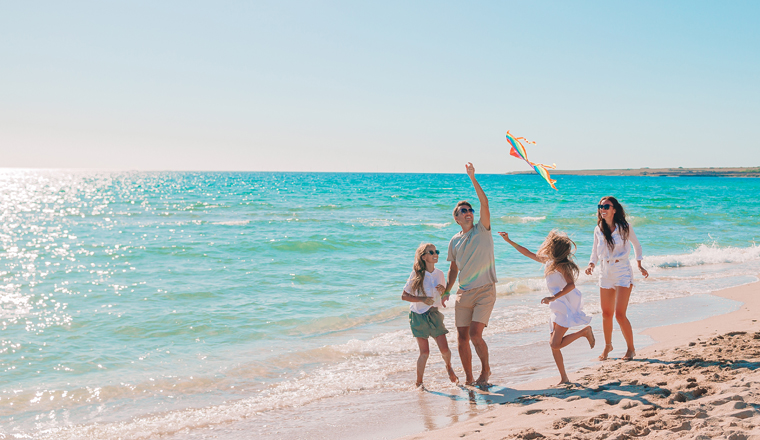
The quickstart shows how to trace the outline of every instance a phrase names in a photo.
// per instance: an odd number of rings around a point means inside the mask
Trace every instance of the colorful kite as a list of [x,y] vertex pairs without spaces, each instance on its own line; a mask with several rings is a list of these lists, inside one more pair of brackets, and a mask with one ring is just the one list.
[[527,153],[524,147],[520,141],[521,140],[531,144],[535,144],[535,142],[529,141],[522,137],[515,137],[507,131],[506,136],[507,141],[511,144],[511,148],[510,155],[524,160],[533,167],[535,171],[547,181],[553,189],[557,190],[554,184],[557,181],[551,178],[546,168],[556,169],[556,164],[552,165],[547,165],[535,163],[528,160]]

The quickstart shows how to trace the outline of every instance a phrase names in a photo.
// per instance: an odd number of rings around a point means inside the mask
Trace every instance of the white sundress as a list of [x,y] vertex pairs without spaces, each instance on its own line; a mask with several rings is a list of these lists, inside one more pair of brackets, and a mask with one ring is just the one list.
[[[591,317],[585,314],[582,309],[583,302],[581,292],[576,288],[570,292],[563,296],[551,302],[549,306],[551,312],[550,319],[550,331],[553,331],[553,324],[568,328],[576,326],[586,325],[590,323]],[[563,276],[560,272],[554,271],[545,276],[548,289],[553,296],[559,293],[567,284]]]

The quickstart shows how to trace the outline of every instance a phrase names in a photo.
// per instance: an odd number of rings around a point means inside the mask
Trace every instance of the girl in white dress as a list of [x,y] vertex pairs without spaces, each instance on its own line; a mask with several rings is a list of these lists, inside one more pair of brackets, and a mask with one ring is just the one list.
[[[499,232],[503,239],[525,256],[545,265],[545,275],[548,289],[553,296],[543,298],[540,303],[549,305],[551,313],[550,323],[551,331],[550,344],[555,361],[561,376],[560,384],[570,382],[565,370],[563,358],[560,350],[581,337],[586,337],[592,349],[595,344],[595,340],[592,328],[586,324],[592,319],[582,311],[582,294],[574,285],[580,270],[573,260],[573,249],[576,245],[566,234],[553,230],[549,234],[543,243],[535,254],[511,240],[506,232]],[[586,325],[582,330],[567,335],[568,328],[581,325]]]
[[631,360],[635,355],[632,327],[626,315],[633,284],[633,274],[629,258],[631,247],[633,247],[639,271],[646,278],[649,274],[642,266],[642,249],[632,226],[626,221],[624,209],[614,197],[609,196],[601,199],[598,206],[598,223],[594,231],[594,238],[591,258],[585,273],[590,276],[599,262],[600,303],[602,310],[605,347],[598,359],[606,360],[613,347],[611,343],[613,326],[612,317],[616,318],[627,345],[627,350],[622,360]]
[[444,325],[444,317],[438,309],[441,305],[441,295],[444,291],[446,282],[443,272],[435,267],[439,257],[439,252],[433,244],[423,243],[416,249],[413,270],[403,290],[401,299],[411,303],[409,317],[412,333],[416,340],[420,351],[417,363],[417,377],[416,386],[421,386],[430,349],[428,338],[431,337],[435,339],[445,363],[446,370],[450,380],[456,384],[458,379],[451,365],[451,356],[446,337],[448,331]]

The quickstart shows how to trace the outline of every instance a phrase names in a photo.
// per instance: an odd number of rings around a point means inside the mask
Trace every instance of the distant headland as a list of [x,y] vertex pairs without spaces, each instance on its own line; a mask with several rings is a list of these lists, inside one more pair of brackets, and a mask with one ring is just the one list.
[[[658,177],[662,176],[673,177],[743,177],[760,178],[760,167],[732,167],[688,168],[649,168],[627,169],[573,170],[550,170],[550,175],[574,175],[597,176],[649,176]],[[505,174],[531,174],[535,171],[520,171],[518,172],[511,172]]]

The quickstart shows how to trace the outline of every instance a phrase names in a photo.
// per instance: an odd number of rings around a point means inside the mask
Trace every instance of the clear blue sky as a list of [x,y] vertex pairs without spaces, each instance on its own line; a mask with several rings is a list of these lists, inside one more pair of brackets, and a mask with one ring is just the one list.
[[498,173],[529,168],[509,155],[504,131],[539,142],[528,150],[531,159],[567,169],[650,167],[759,166],[760,156],[760,2],[650,1],[620,2],[592,1],[394,2],[100,1],[80,2],[0,1],[0,167],[86,168],[168,170],[463,172],[463,162],[473,161],[478,172]]

